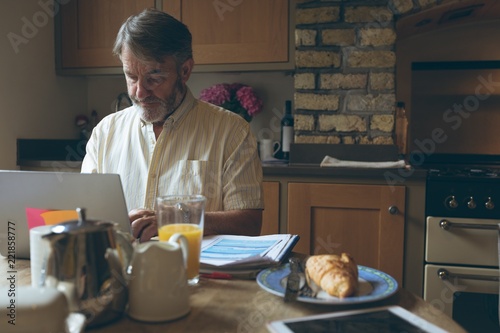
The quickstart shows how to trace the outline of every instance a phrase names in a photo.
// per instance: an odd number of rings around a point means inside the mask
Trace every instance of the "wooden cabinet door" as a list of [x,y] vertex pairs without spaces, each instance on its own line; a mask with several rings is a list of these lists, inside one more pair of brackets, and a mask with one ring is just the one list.
[[227,64],[287,62],[289,55],[288,49],[289,35],[289,0],[222,1],[204,0],[163,0],[163,10],[176,17],[188,26],[193,36],[193,51],[195,64]]
[[[302,183],[289,183],[288,188],[288,232],[300,235],[300,239],[293,251],[309,254],[317,254],[349,252],[359,264],[375,268],[387,273],[394,277],[401,285],[403,273],[404,238],[405,208],[405,186],[369,185]],[[397,208],[397,212],[391,215],[389,207]]]
[[263,214],[262,222],[261,235],[275,234],[279,233],[279,205],[280,203],[279,182],[263,182],[264,207]]
[[118,31],[122,23],[130,16],[150,7],[155,7],[155,0],[74,0],[60,6],[61,16],[61,68],[68,68],[122,67],[119,59],[112,54],[113,45]]

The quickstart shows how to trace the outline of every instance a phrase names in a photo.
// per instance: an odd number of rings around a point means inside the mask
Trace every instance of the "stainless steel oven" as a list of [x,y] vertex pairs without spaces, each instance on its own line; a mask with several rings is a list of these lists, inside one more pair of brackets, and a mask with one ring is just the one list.
[[498,231],[500,220],[500,175],[495,169],[483,168],[455,168],[430,169],[426,190],[426,239],[424,271],[424,299],[434,305],[435,308],[450,316],[470,332],[500,332],[499,321],[499,274]]
[[[412,84],[408,93],[404,87],[399,92],[400,99],[410,92],[411,99],[406,102],[409,117],[408,142],[408,160],[414,167],[423,167],[429,170],[426,189],[426,202],[424,280],[424,298],[433,304],[435,308],[452,317],[470,332],[500,332],[498,308],[499,281],[498,224],[500,220],[500,147],[499,133],[500,125],[500,61],[488,48],[493,43],[476,37],[486,36],[490,22],[480,22],[483,17],[471,15],[466,30],[456,21],[454,26],[443,27],[444,21],[437,24],[443,28],[412,36],[412,41],[419,47],[423,45],[437,46],[438,41],[446,41],[428,52],[420,52],[415,48],[405,45],[406,40],[400,39],[400,51],[415,50],[415,55],[398,57],[399,78],[403,79],[408,74],[404,59],[416,59],[411,64],[411,75],[406,78]],[[464,30],[476,32],[470,40],[463,34]]]

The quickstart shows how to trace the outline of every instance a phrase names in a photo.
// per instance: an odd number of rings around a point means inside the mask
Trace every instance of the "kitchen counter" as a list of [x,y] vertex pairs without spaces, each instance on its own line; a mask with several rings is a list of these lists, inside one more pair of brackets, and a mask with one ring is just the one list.
[[79,172],[83,158],[85,154],[85,150],[86,140],[72,139],[17,139],[17,164],[21,170],[38,171],[73,172]]
[[290,159],[290,164],[263,164],[263,170],[264,176],[319,177],[356,178],[364,179],[369,178],[390,179],[396,179],[400,181],[407,179],[425,179],[427,170],[411,168],[365,168],[343,167],[319,167],[326,155],[344,161],[375,162],[382,162],[397,161],[401,159],[396,146],[390,145],[356,145],[334,144],[291,144]]
[[18,162],[18,166],[20,170],[25,171],[31,171],[54,172],[70,172],[79,173],[81,169],[82,161],[70,161],[48,160],[23,160]]
[[[201,278],[199,286],[190,287],[191,294],[190,298],[191,310],[187,316],[171,322],[155,324],[142,323],[132,320],[125,316],[117,321],[91,331],[96,333],[103,332],[150,332],[241,332],[264,333],[268,332],[264,324],[270,321],[336,311],[340,311],[388,305],[400,305],[415,314],[420,316],[449,332],[460,333],[465,331],[455,322],[439,310],[408,291],[401,289],[394,295],[381,301],[351,305],[320,305],[297,302],[293,303],[284,303],[282,298],[269,293],[260,288],[255,280],[222,280]],[[14,269],[16,280],[16,287],[31,284],[29,260],[16,260],[15,269],[9,268],[7,258],[0,258],[0,286],[7,286],[9,282],[7,278]]]
[[[277,165],[269,164],[263,164],[262,167],[264,177],[283,176],[287,176],[298,177],[302,176],[307,177],[336,177],[343,178],[347,177],[358,178],[379,178],[383,179],[387,176],[425,180],[427,175],[427,171],[423,169],[393,169],[357,168],[320,167],[319,165],[309,164],[292,165],[284,164]],[[17,162],[21,170],[65,171],[79,172],[81,167],[82,161],[62,160],[21,160]]]
[[[263,164],[263,173],[265,177],[269,176],[320,177],[384,178],[389,177],[400,179],[402,178],[425,179],[427,171],[420,169],[388,169],[332,167],[320,167],[320,163],[324,156],[329,155],[335,156],[345,160],[376,161],[394,160],[398,158],[393,146],[359,145],[292,144],[291,164]],[[85,152],[86,140],[31,139],[17,139],[17,163],[21,170],[60,171],[68,171],[79,172]]]
[[387,176],[416,179],[425,179],[427,175],[427,171],[423,169],[374,168],[362,168],[340,167],[320,167],[319,164],[278,164],[263,164],[263,172],[264,176],[296,176],[329,177],[342,177],[365,178],[378,178],[382,177],[382,179]]

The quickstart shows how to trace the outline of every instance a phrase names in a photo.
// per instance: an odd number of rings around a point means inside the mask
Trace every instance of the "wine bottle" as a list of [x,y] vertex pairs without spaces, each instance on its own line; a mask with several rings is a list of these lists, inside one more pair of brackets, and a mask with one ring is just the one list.
[[281,158],[288,160],[290,151],[290,145],[293,141],[294,119],[293,120],[291,100],[286,100],[285,105],[285,113],[281,121],[281,145],[282,153]]

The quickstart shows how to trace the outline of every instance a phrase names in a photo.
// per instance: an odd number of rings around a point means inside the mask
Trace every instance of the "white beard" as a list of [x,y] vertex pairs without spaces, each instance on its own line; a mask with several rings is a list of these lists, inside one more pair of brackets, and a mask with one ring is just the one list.
[[140,104],[133,100],[135,107],[139,110],[141,119],[146,122],[154,123],[159,122],[163,122],[168,116],[171,113],[167,105],[168,104],[161,100],[159,105],[151,109],[146,109],[140,105]]
[[140,101],[134,96],[130,96],[133,103],[138,109],[140,112],[140,116],[143,121],[153,123],[164,122],[170,114],[174,112],[180,104],[185,94],[185,90],[183,89],[182,85],[179,80],[177,83],[176,89],[168,96],[167,100],[163,100],[156,97],[147,97],[142,101],[149,102],[157,102],[160,104],[155,107],[151,109],[145,109],[140,105]]

